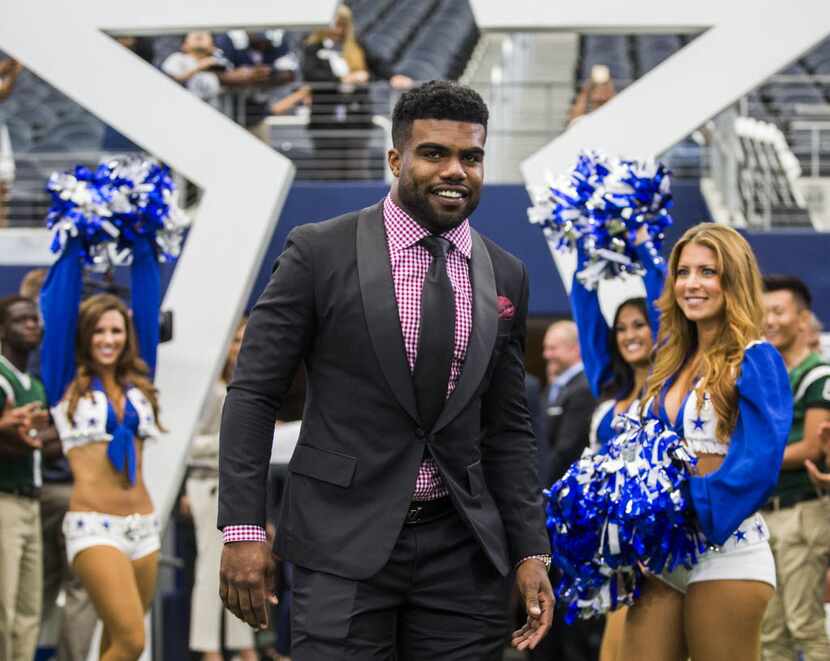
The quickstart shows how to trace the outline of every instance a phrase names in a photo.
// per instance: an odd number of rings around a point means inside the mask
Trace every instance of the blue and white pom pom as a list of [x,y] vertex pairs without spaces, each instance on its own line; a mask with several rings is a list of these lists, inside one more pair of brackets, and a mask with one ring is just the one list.
[[638,230],[644,225],[653,244],[659,251],[665,230],[672,222],[669,210],[672,205],[669,170],[662,164],[651,161],[642,162],[610,158],[596,151],[584,151],[579,155],[576,165],[567,177],[561,177],[533,193],[533,206],[527,210],[530,223],[540,225],[551,248],[555,250],[575,249],[579,243],[587,254],[587,265],[576,275],[587,289],[594,289],[602,278],[609,278],[631,273],[642,274],[643,270],[637,258],[634,243]]
[[54,231],[51,249],[55,254],[64,248],[69,237],[81,236],[85,261],[93,270],[106,270],[114,265],[129,263],[134,242],[140,237],[151,237],[155,240],[160,261],[175,260],[180,253],[182,238],[190,221],[178,205],[177,192],[168,168],[151,159],[145,160],[135,156],[117,157],[100,164],[94,170],[78,165],[72,173],[53,173],[46,186],[53,200],[47,215],[47,226]]
[[554,564],[561,570],[562,577],[556,587],[556,594],[561,604],[567,604],[566,621],[593,617],[624,604],[630,605],[639,596],[644,569],[655,574],[681,566],[691,567],[707,546],[691,515],[687,485],[690,472],[696,461],[686,450],[677,434],[653,417],[642,424],[636,417],[621,415],[614,420],[616,435],[602,453],[594,454],[587,450],[562,478],[547,491],[547,525],[551,538]]

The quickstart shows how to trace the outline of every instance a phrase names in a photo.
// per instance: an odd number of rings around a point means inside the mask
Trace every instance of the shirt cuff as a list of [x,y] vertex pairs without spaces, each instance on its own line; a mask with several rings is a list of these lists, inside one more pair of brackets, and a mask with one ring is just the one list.
[[266,530],[260,526],[256,525],[231,525],[223,527],[223,540],[225,544],[229,543],[246,541],[261,542],[267,542]]
[[537,560],[543,563],[546,569],[546,570],[550,570],[551,564],[551,554],[537,554],[525,557],[516,563],[515,567],[516,569],[525,562],[529,560]]

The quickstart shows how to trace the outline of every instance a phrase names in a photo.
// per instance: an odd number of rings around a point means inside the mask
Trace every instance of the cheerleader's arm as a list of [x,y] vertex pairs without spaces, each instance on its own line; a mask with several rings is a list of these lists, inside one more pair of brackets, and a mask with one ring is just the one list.
[[75,376],[75,347],[77,331],[78,313],[82,292],[82,249],[80,237],[70,237],[67,241],[62,253],[50,269],[40,294],[40,307],[43,320],[44,332],[41,348],[41,377],[45,388],[49,407],[53,406],[60,401],[66,388]]
[[155,372],[159,334],[159,317],[161,297],[160,272],[153,238],[139,237],[133,247],[133,259],[131,269],[131,294],[132,320],[136,331],[141,358],[147,363],[152,378]]
[[660,313],[655,304],[662,293],[666,277],[666,263],[659,253],[651,240],[647,240],[642,243],[635,245],[635,251],[639,260],[645,268],[643,279],[646,291],[647,311],[654,341],[658,337]]
[[612,363],[609,346],[610,338],[610,330],[601,311],[597,290],[587,290],[575,275],[585,266],[586,256],[581,246],[578,249],[578,263],[571,288],[570,299],[573,317],[578,329],[581,357],[589,384],[594,397],[599,397],[603,387],[612,377]]

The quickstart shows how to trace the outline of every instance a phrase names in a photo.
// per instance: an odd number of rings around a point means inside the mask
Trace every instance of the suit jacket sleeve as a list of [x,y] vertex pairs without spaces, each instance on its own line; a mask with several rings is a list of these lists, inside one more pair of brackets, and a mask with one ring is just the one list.
[[243,524],[264,526],[266,518],[266,485],[276,417],[296,370],[311,342],[315,329],[314,285],[310,241],[311,226],[297,227],[288,236],[285,249],[278,259],[268,285],[252,310],[235,370],[224,406],[220,435],[220,469],[218,527]]
[[528,287],[526,270],[522,267],[521,295],[510,337],[495,366],[490,385],[483,398],[483,422],[482,461],[486,482],[501,514],[509,543],[511,560],[514,564],[530,555],[550,553],[550,545],[545,526],[543,505],[537,466],[537,450],[528,409],[523,358],[525,342]]
[[551,483],[560,479],[565,473],[571,464],[578,459],[588,444],[590,433],[590,424],[595,402],[588,387],[583,375],[578,375],[577,378],[584,382],[579,386],[569,390],[563,398],[561,420],[556,437],[551,439],[551,448],[550,471],[548,477]]

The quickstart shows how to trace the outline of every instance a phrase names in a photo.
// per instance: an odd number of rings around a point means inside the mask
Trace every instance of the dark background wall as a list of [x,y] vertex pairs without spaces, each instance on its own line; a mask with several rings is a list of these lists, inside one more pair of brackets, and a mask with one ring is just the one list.
[[[474,227],[522,259],[528,265],[531,287],[529,309],[531,315],[544,318],[568,315],[568,304],[564,289],[540,230],[528,223],[526,213],[529,202],[523,185],[490,185],[485,187],[479,207],[472,219]],[[297,183],[292,187],[251,294],[248,307],[252,305],[266,284],[272,267],[283,246],[288,232],[297,225],[329,218],[376,202],[386,194],[387,188],[384,183]],[[797,274],[809,284],[814,296],[816,314],[830,326],[830,235],[811,232],[775,232],[747,234],[764,272],[780,272]],[[686,228],[708,217],[708,211],[696,180],[674,180],[675,205],[673,212],[675,223],[668,233],[665,249],[666,255],[671,246]],[[15,291],[27,267],[0,267],[0,296]],[[165,267],[164,284],[168,283],[172,268]]]

